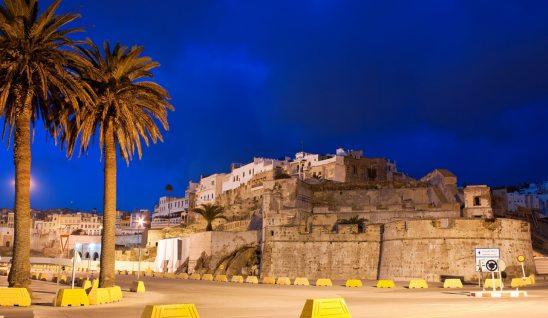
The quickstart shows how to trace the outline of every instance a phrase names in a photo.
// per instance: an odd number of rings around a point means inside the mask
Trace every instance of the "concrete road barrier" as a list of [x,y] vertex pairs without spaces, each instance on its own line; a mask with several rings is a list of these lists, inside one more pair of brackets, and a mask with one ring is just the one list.
[[27,289],[25,288],[14,288],[10,287],[6,288],[0,288],[0,306],[4,306],[11,307],[15,306],[22,307],[27,307],[31,305],[31,299]]
[[194,273],[190,275],[189,278],[189,279],[194,280],[199,280],[201,279],[201,275],[198,273]]
[[382,279],[377,281],[376,286],[378,288],[395,288],[395,284],[393,280]]
[[428,286],[427,282],[423,279],[411,279],[408,286],[409,289],[419,289],[428,288]]
[[362,281],[358,279],[350,279],[346,281],[345,286],[346,287],[355,288],[359,288],[363,286]]
[[512,278],[511,283],[511,287],[514,288],[518,288],[525,287],[529,285],[532,285],[532,281],[530,277],[519,277],[517,278]]
[[89,306],[89,298],[84,289],[76,288],[74,289],[60,289],[58,290],[53,302],[54,306],[59,307],[70,307]]
[[146,289],[143,281],[134,281],[130,290],[132,292],[140,293],[144,293]]
[[194,304],[176,304],[172,305],[150,305],[146,306],[141,315],[141,318],[199,318],[198,312]]
[[215,274],[214,281],[217,282],[228,282],[228,279],[226,275],[217,274],[216,276]]
[[262,284],[269,284],[273,285],[276,284],[276,280],[275,277],[265,276],[262,280]]
[[249,275],[251,276],[247,276],[245,280],[245,283],[252,284],[258,284],[259,282],[258,278],[259,277],[255,276]]
[[82,281],[82,286],[81,284],[82,289],[86,290],[87,293],[88,291],[88,290],[92,288],[92,282],[88,279],[86,279]]
[[181,274],[177,274],[177,278],[180,279],[189,279],[189,275],[186,273],[179,273]]
[[307,299],[301,313],[300,318],[326,318],[330,317],[337,318],[351,318],[351,315],[349,311],[343,298],[333,298],[329,299]]
[[213,275],[211,274],[204,274],[201,278],[201,280],[208,281],[213,281]]
[[111,296],[109,290],[106,288],[92,288],[88,294],[89,301],[90,305],[104,304],[113,302],[112,301]]
[[114,287],[109,287],[107,288],[109,292],[110,298],[112,302],[117,302],[122,300],[123,296],[121,289],[119,286],[112,286]]
[[308,278],[304,277],[296,277],[293,283],[294,285],[301,286],[309,286],[310,284]]
[[232,275],[231,282],[234,283],[243,283],[244,281],[243,276],[237,275],[233,276]]
[[291,281],[290,281],[289,277],[278,277],[276,281],[276,285],[291,285]]
[[443,288],[463,288],[463,285],[460,279],[456,278],[457,279],[445,279],[443,286]]
[[331,279],[325,278],[319,278],[321,279],[317,279],[315,286],[322,287],[328,287],[332,286],[332,282]]

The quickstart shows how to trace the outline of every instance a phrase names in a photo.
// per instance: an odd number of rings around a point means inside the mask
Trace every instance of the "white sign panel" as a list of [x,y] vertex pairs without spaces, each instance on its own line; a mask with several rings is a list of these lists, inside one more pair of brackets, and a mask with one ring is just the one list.
[[[500,256],[500,250],[497,248],[477,248],[475,249],[476,271],[488,272],[491,270],[490,269],[486,267],[487,262],[491,260],[492,260],[496,262],[499,260]],[[491,264],[492,262],[488,263]]]

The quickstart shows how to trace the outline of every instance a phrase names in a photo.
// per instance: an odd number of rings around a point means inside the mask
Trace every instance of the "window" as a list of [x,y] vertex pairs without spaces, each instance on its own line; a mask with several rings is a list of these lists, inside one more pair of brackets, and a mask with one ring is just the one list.
[[481,206],[481,201],[479,196],[475,196],[473,201],[473,205],[476,206]]
[[368,179],[373,180],[375,180],[377,177],[377,170],[374,168],[368,168],[367,171]]

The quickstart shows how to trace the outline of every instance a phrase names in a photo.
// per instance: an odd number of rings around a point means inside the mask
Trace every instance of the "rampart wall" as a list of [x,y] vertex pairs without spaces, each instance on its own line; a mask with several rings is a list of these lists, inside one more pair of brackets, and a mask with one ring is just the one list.
[[328,277],[334,279],[345,279],[351,277],[365,279],[374,279],[377,275],[377,267],[379,260],[380,225],[371,225],[362,233],[357,233],[357,225],[355,230],[344,230],[334,233],[330,229],[320,226],[313,226],[310,232],[306,232],[304,227],[292,226],[270,227],[265,232],[265,241],[263,251],[263,259],[261,271],[263,276],[287,276],[292,277],[303,276],[313,279],[323,277]]
[[523,221],[507,219],[486,220],[480,219],[438,219],[395,221],[384,224],[367,224],[364,233],[358,232],[356,224],[354,228],[347,226],[309,226],[296,224],[283,227],[280,214],[264,224],[263,237],[262,275],[295,277],[304,276],[311,278],[326,277],[337,279],[360,278],[365,279],[388,278],[398,280],[408,280],[412,278],[423,278],[429,281],[439,281],[442,275],[463,276],[467,281],[476,280],[474,248],[499,248],[503,259],[507,265],[506,273],[511,277],[521,275],[521,268],[516,259],[520,253],[526,257],[525,269],[529,273],[534,273],[534,267],[529,225]]
[[507,263],[506,273],[513,277],[521,275],[521,267],[517,260],[517,255],[524,255],[526,259],[525,267],[528,273],[534,273],[533,255],[529,224],[523,221],[499,218],[495,220],[469,219],[408,220],[392,222],[384,225],[379,274],[380,278],[389,278],[399,280],[407,280],[413,278],[424,278],[430,281],[438,281],[442,275],[449,275],[464,276],[465,280],[473,280],[478,278],[476,273],[474,248],[499,248],[501,258]]

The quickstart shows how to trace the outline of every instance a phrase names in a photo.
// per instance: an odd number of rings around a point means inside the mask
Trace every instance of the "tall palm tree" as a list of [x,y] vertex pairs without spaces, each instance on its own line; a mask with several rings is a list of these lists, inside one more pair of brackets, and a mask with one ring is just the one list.
[[8,278],[9,286],[20,287],[28,287],[30,280],[30,186],[31,164],[31,129],[37,120],[41,120],[55,139],[63,128],[59,126],[67,123],[63,115],[67,109],[77,109],[80,101],[89,102],[90,100],[85,84],[79,81],[74,71],[76,65],[81,62],[82,58],[71,49],[74,43],[68,36],[80,30],[66,26],[80,16],[76,14],[55,14],[61,1],[55,1],[43,12],[39,11],[37,0],[4,0],[0,7],[0,117],[4,117],[2,137],[14,138],[15,190],[14,210],[15,222],[12,266]]
[[71,121],[71,129],[78,132],[69,133],[67,141],[69,156],[77,145],[78,135],[80,152],[86,152],[94,134],[99,134],[99,144],[104,162],[104,180],[103,225],[99,284],[103,287],[113,286],[115,281],[115,233],[116,211],[116,172],[117,150],[128,165],[136,151],[141,159],[143,142],[148,146],[151,141],[155,143],[163,140],[159,124],[168,131],[167,111],[175,109],[169,102],[169,94],[164,88],[149,79],[153,78],[152,70],[160,65],[149,57],[142,56],[143,48],[136,46],[130,48],[117,44],[112,48],[106,41],[102,50],[89,40],[86,46],[79,46],[79,50],[87,60],[87,66],[79,71],[81,78],[93,88],[97,98],[91,107],[82,108]]
[[224,212],[224,208],[220,206],[213,204],[206,203],[208,204],[203,204],[199,207],[194,209],[193,211],[198,214],[202,216],[206,221],[207,222],[206,231],[212,231],[213,229],[212,224],[214,220],[218,219],[222,219],[227,220],[227,218],[223,215],[222,215]]

